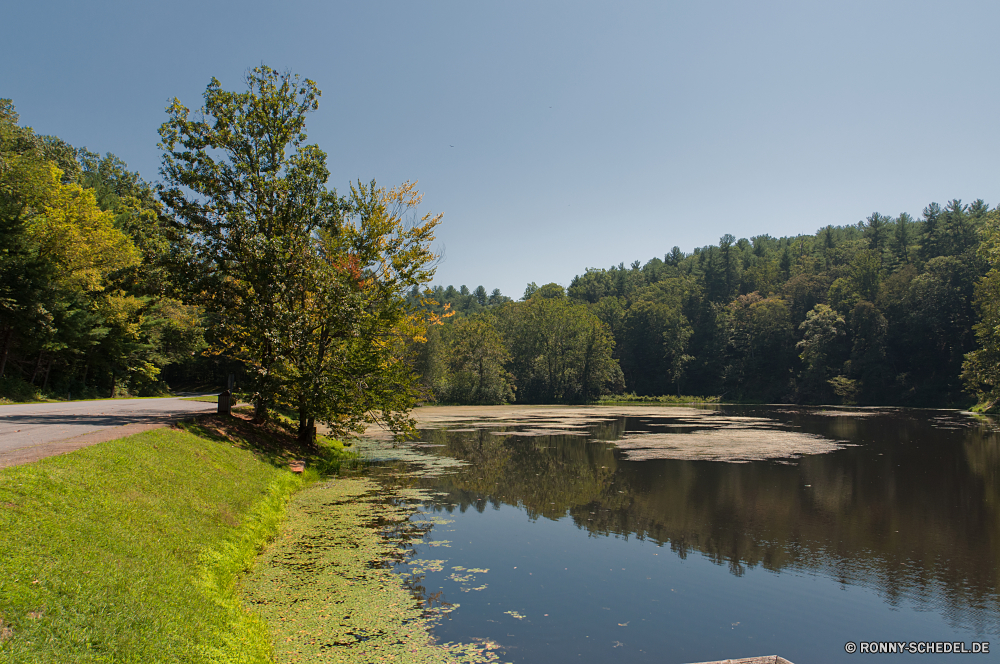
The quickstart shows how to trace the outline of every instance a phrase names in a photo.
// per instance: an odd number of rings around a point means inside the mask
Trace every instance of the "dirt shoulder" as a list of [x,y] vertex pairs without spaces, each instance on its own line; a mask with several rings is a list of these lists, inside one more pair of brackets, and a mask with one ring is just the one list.
[[164,418],[162,421],[130,424],[109,428],[59,441],[51,442],[0,452],[0,468],[4,468],[33,462],[45,458],[64,454],[100,443],[123,438],[134,434],[161,428],[170,424],[178,418]]
[[66,453],[85,447],[161,427],[174,422],[217,410],[214,404],[172,398],[102,400],[75,402],[8,405],[0,406],[0,468],[24,464],[47,457]]

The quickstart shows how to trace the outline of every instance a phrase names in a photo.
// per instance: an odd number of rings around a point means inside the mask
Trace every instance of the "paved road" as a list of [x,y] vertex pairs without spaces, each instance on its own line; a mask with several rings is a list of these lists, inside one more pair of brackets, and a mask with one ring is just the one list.
[[[130,430],[135,429],[137,425],[152,425],[183,418],[191,414],[213,412],[218,407],[214,403],[190,401],[173,397],[152,399],[125,399],[0,406],[0,457],[20,449],[45,445],[97,432],[131,425]],[[110,434],[109,438],[118,437]]]

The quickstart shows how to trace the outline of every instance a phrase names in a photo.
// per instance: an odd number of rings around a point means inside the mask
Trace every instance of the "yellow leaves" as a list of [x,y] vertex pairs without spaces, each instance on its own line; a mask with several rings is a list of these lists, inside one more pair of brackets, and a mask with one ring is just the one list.
[[33,209],[38,206],[38,202],[44,199],[54,181],[57,185],[62,172],[52,164],[34,159],[24,155],[5,155],[6,161],[5,167],[0,173],[0,187],[4,193],[19,201],[29,210]]
[[408,181],[401,185],[387,189],[381,188],[378,190],[380,199],[384,205],[389,206],[395,205],[404,208],[413,208],[419,205],[422,200],[422,193],[416,190],[417,181],[412,182]]
[[94,193],[74,184],[64,185],[59,182],[61,171],[53,165],[36,163],[29,171],[31,176],[20,182],[19,198],[25,203],[26,230],[36,243],[40,255],[52,261],[60,270],[63,283],[88,291],[103,291],[103,280],[112,271],[139,264],[140,256],[130,238],[115,227],[113,214],[99,210]]
[[[451,310],[452,303],[445,303],[443,306],[444,312],[440,314],[434,313],[433,311],[427,310],[425,314],[425,324],[429,326],[432,325],[443,325],[445,319],[452,317],[458,312]],[[433,300],[425,300],[425,304],[437,304],[437,302]]]
[[160,368],[149,362],[142,362],[130,369],[134,377],[140,378],[147,382],[152,382],[156,381],[160,373]]
[[96,309],[109,326],[119,329],[125,336],[137,340],[140,335],[142,320],[140,313],[143,307],[143,302],[140,298],[133,296],[127,296],[118,293],[114,294],[105,294],[96,301]]

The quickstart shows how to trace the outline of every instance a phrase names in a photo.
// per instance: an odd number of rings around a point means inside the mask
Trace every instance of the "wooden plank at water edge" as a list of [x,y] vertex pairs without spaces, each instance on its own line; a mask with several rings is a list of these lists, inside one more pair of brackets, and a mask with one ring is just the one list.
[[696,663],[699,664],[793,664],[782,657],[775,655],[769,656],[765,656],[735,659],[719,660],[708,662]]

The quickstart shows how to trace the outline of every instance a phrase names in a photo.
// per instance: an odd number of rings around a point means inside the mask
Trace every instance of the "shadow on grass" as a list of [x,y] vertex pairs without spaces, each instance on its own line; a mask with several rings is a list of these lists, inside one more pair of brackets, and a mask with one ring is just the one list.
[[361,469],[364,463],[356,452],[345,449],[345,445],[337,440],[319,436],[315,443],[305,443],[299,440],[294,432],[294,427],[280,418],[261,424],[253,423],[249,412],[234,411],[232,415],[202,415],[190,420],[179,422],[176,426],[192,433],[212,440],[224,442],[249,451],[262,460],[276,467],[287,468],[295,461],[305,461],[306,468],[317,473],[322,477],[340,474],[344,471]]

